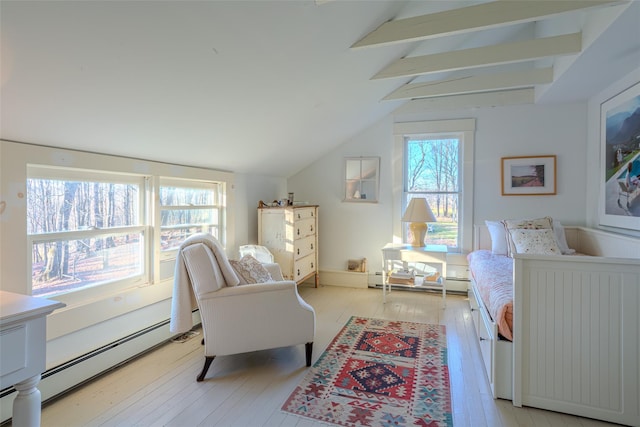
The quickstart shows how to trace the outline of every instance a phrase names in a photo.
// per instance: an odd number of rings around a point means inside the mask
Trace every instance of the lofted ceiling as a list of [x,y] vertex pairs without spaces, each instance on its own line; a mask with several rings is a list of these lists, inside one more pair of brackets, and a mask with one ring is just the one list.
[[390,113],[402,114],[433,110],[530,103],[554,103],[584,101],[640,65],[640,2],[583,0],[413,1],[389,0],[205,1],[0,1],[1,54],[0,137],[4,139],[235,171],[289,177]]

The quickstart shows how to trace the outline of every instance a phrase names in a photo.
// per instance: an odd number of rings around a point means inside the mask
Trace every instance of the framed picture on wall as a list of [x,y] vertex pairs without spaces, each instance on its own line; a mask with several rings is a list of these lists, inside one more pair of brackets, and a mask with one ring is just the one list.
[[600,154],[600,177],[599,222],[603,225],[640,230],[640,81],[601,104]]
[[502,196],[508,196],[525,195],[529,196],[538,195],[556,195],[556,155],[546,155],[544,156],[535,156],[503,157],[501,166],[502,186]]

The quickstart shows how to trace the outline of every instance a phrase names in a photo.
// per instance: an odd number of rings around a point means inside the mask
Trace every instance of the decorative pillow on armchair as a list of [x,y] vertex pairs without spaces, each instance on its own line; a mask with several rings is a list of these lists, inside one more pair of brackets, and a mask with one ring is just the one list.
[[236,272],[242,284],[265,283],[274,281],[271,275],[268,271],[257,259],[250,255],[245,255],[238,261],[234,260],[230,260],[231,265]]

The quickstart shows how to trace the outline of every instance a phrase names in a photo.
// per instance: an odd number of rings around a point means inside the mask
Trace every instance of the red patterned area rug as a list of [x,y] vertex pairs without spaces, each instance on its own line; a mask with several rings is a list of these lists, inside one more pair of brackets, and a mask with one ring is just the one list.
[[417,323],[352,317],[338,334],[283,405],[283,411],[326,423],[345,426],[453,426],[445,329],[444,325],[433,325]]

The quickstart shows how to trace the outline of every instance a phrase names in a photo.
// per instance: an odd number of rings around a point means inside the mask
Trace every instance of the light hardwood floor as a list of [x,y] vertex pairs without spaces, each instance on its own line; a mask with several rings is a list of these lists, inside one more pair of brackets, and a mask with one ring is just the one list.
[[[326,425],[281,412],[280,407],[306,372],[303,345],[293,347],[215,358],[204,382],[197,383],[195,379],[202,367],[203,357],[199,335],[183,343],[171,342],[45,405],[42,414],[42,426],[295,426],[299,427]],[[384,305],[380,289],[356,289],[332,286],[314,288],[301,285],[299,294],[316,309],[317,329],[313,355],[314,362],[350,317],[357,316],[440,324],[446,325],[454,426],[603,426],[612,424],[531,408],[515,408],[510,401],[493,399],[481,366],[481,361],[472,326],[467,298],[463,296],[448,295],[446,309],[442,309],[440,295],[426,292],[393,291]]]

